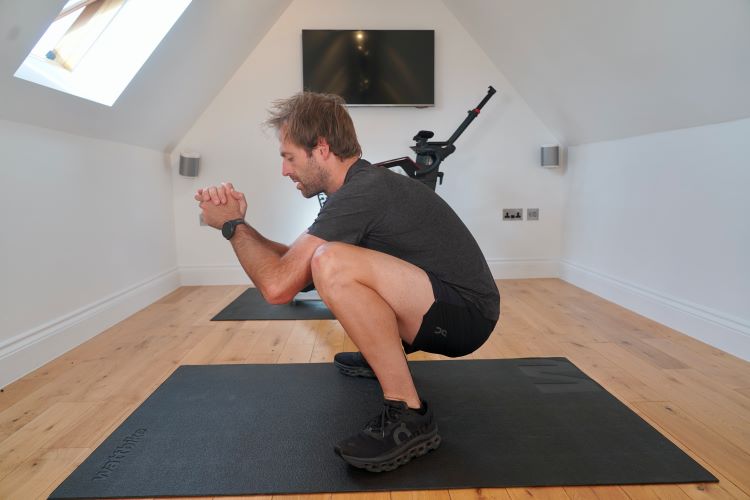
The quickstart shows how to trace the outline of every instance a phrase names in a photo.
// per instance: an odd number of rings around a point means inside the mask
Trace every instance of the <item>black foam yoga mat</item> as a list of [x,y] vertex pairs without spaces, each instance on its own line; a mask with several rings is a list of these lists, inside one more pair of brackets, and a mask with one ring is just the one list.
[[50,496],[55,499],[113,497],[200,496],[531,486],[595,485],[694,482],[713,482],[717,479],[564,358],[535,358],[531,359],[410,362],[410,366],[420,393],[433,406],[443,441],[440,448],[390,473],[371,473],[350,467],[332,452],[334,443],[356,432],[382,408],[378,381],[343,376],[330,364],[181,366],[77,469]]
[[215,316],[212,321],[273,320],[315,320],[336,319],[322,300],[301,300],[282,305],[275,305],[267,303],[256,288],[249,288]]

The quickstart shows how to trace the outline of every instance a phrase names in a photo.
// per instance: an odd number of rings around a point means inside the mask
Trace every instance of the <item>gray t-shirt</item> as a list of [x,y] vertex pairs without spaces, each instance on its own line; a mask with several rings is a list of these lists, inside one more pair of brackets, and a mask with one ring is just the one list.
[[339,241],[386,253],[418,266],[456,289],[463,298],[474,304],[487,320],[498,320],[500,303],[499,292],[480,248],[468,229],[446,202],[431,189],[418,181],[383,168],[371,166],[369,162],[360,159],[348,170],[343,186],[328,198],[308,232],[327,241]]

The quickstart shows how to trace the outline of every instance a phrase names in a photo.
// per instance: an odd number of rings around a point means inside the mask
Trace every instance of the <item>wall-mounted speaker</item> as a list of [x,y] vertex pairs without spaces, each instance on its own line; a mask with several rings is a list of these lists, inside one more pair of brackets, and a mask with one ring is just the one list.
[[197,177],[199,173],[200,154],[192,152],[183,152],[180,154],[179,171],[180,175],[188,177]]
[[541,148],[541,167],[552,168],[559,166],[559,145],[542,145]]

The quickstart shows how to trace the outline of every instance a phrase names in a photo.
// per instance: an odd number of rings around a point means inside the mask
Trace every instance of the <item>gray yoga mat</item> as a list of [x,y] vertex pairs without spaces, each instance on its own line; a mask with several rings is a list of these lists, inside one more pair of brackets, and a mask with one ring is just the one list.
[[336,319],[332,313],[322,300],[312,300],[300,294],[301,299],[295,299],[291,303],[282,305],[275,305],[267,303],[256,288],[249,288],[214,317],[212,321],[273,320],[317,320]]
[[528,359],[409,362],[417,387],[434,409],[443,441],[440,448],[390,473],[371,473],[350,467],[334,454],[332,444],[356,432],[381,409],[382,396],[376,380],[342,376],[331,364],[182,366],[167,380],[51,494],[52,499],[181,496],[204,496],[539,486],[637,484],[651,483],[716,482],[716,478],[564,358],[532,358]]

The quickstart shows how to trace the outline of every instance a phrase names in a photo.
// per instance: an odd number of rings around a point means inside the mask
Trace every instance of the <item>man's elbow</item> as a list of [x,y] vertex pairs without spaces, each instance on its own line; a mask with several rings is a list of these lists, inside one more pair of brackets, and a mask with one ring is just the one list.
[[274,305],[279,305],[286,304],[292,301],[296,294],[296,292],[291,290],[282,288],[277,286],[269,286],[261,289],[261,293],[267,302]]

